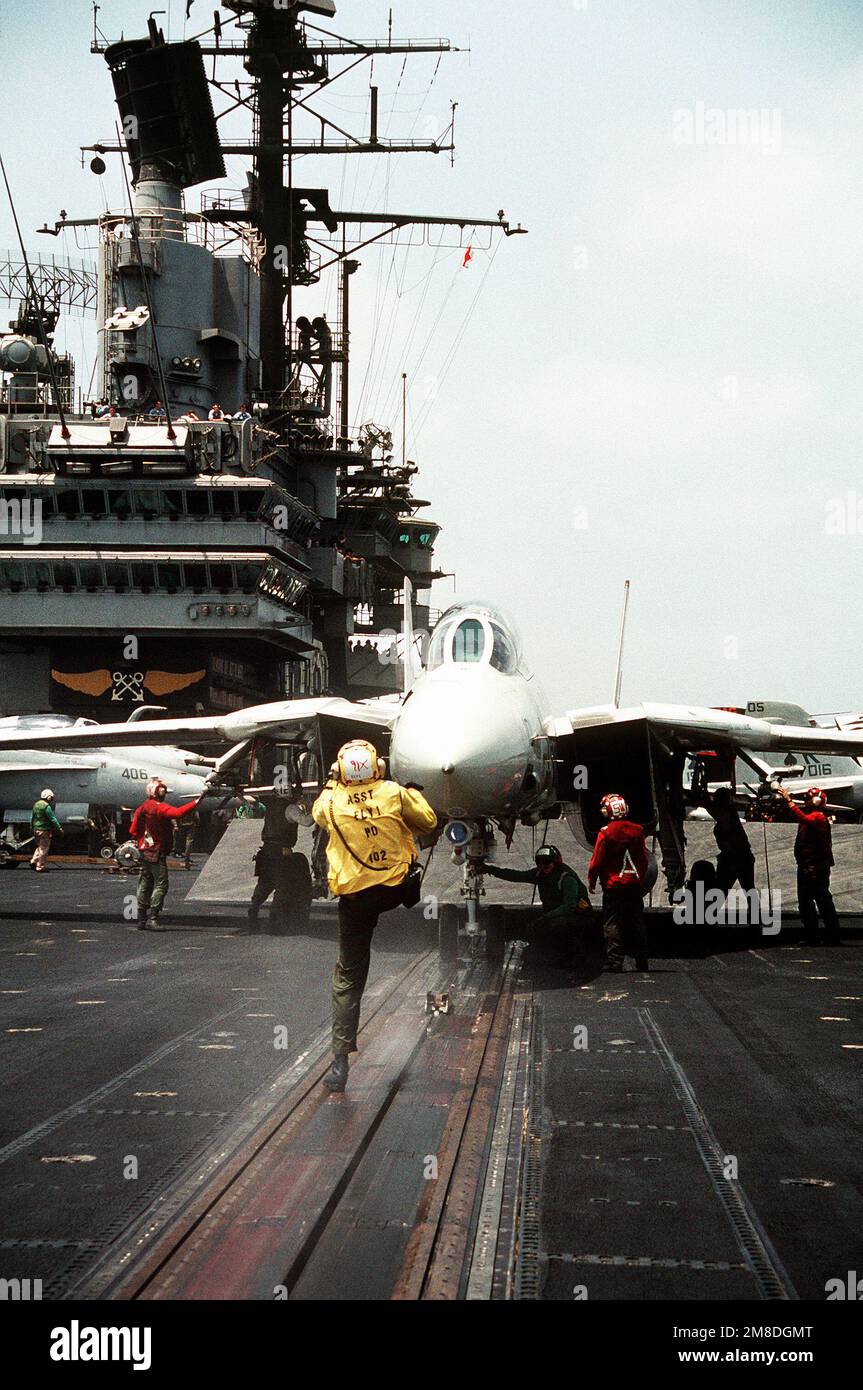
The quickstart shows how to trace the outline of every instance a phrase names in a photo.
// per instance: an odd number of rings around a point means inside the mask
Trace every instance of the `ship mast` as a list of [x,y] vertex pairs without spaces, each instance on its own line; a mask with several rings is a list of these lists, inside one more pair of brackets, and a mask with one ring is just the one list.
[[[234,11],[241,41],[225,41],[222,22],[197,40],[202,54],[218,61],[241,58],[253,82],[253,96],[242,102],[255,112],[251,140],[221,140],[221,153],[250,156],[253,163],[250,197],[241,212],[232,199],[209,201],[202,211],[208,222],[254,226],[265,248],[261,263],[260,336],[263,396],[279,419],[306,413],[290,395],[296,367],[293,327],[294,289],[317,282],[323,271],[404,227],[455,227],[467,234],[475,229],[494,229],[508,235],[523,233],[521,226],[512,228],[501,212],[496,219],[332,211],[326,190],[300,187],[296,179],[296,161],[304,156],[410,153],[451,154],[454,150],[455,104],[449,128],[436,140],[382,140],[378,127],[378,90],[371,85],[371,116],[368,134],[358,135],[341,127],[311,105],[313,97],[376,56],[446,54],[462,51],[445,39],[393,41],[353,41],[318,28],[304,16],[335,18],[334,0],[298,0],[292,4],[274,4],[274,0],[225,0],[225,7]],[[345,437],[349,346],[346,331],[332,349],[332,360],[341,367],[341,437]],[[342,247],[321,263],[311,247],[319,244],[308,228],[320,223],[332,237],[341,228]],[[297,136],[296,125],[300,115],[315,119],[321,129],[315,139]],[[363,228],[370,225],[380,228],[356,241],[343,235],[347,226]],[[122,150],[122,145],[105,142],[87,148],[100,153]],[[348,271],[341,280],[341,306],[345,317]],[[346,63],[338,70],[331,70],[339,59]],[[93,49],[101,52],[104,46],[94,40]],[[215,42],[203,41],[214,32]]]

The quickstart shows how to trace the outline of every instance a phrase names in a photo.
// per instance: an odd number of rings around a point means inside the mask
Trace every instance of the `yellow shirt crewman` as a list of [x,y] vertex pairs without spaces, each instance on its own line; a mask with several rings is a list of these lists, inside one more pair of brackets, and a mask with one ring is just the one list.
[[333,1063],[323,1082],[330,1091],[343,1091],[347,1083],[349,1054],[357,1050],[357,1035],[361,1001],[369,970],[371,940],[381,913],[405,905],[406,879],[418,857],[414,834],[427,834],[437,826],[436,815],[420,792],[383,779],[383,769],[373,744],[358,739],[341,747],[332,779],[311,808],[315,822],[330,832],[327,850],[329,888],[339,900],[339,956],[333,973]]

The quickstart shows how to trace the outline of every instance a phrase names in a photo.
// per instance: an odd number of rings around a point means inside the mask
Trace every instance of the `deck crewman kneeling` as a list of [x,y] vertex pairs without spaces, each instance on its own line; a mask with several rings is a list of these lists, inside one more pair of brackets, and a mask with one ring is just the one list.
[[329,890],[339,899],[339,956],[333,973],[333,1062],[322,1083],[331,1091],[344,1091],[347,1082],[349,1054],[356,1051],[361,1000],[369,971],[371,940],[381,912],[412,904],[409,896],[411,871],[418,858],[414,834],[427,834],[437,826],[437,816],[419,791],[384,779],[384,768],[373,745],[361,739],[342,746],[330,779],[311,810],[316,823],[330,832],[327,850]]
[[561,852],[556,846],[549,844],[540,847],[534,855],[536,868],[525,870],[502,868],[487,862],[483,865],[484,872],[503,881],[529,883],[538,891],[543,911],[529,925],[529,953],[536,951],[557,957],[561,965],[578,954],[580,929],[584,922],[591,920],[591,909],[587,890],[575,871],[564,863]]

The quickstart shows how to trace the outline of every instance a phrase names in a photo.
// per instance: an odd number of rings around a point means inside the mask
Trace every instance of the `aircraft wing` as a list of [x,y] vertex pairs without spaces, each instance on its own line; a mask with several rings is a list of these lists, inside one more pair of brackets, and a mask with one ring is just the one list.
[[288,743],[301,741],[318,720],[331,721],[338,728],[347,727],[346,737],[368,731],[391,728],[400,709],[400,705],[381,702],[362,704],[333,697],[278,702],[214,716],[140,721],[131,726],[127,723],[88,725],[57,730],[0,730],[0,757],[5,750],[43,748],[66,751],[92,747],[128,747],[132,730],[137,746],[168,746],[181,748],[222,743],[230,746],[257,739]]
[[37,763],[18,763],[5,761],[2,751],[0,751],[0,776],[16,774],[38,774],[42,776],[50,772],[78,773],[82,771],[97,771],[101,765],[97,762],[86,762],[82,761],[59,763],[52,763],[48,761]]
[[853,732],[810,726],[792,726],[705,707],[656,704],[646,704],[625,709],[603,706],[568,711],[564,716],[550,721],[546,732],[558,738],[572,738],[577,750],[580,734],[586,737],[593,731],[620,726],[621,731],[642,724],[661,741],[678,750],[692,753],[731,746],[757,752],[806,750],[818,753],[860,756],[863,752],[863,731]]

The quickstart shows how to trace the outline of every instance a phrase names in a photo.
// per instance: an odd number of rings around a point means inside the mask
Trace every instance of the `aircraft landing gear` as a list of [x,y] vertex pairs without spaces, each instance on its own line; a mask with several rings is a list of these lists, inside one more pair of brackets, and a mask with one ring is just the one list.
[[20,861],[16,857],[15,849],[8,842],[4,841],[0,843],[0,869],[18,869]]
[[467,911],[459,904],[451,903],[441,905],[439,920],[439,952],[442,960],[456,961],[463,949],[472,960],[484,956],[493,959],[502,959],[505,940],[503,909],[499,904],[482,909],[482,900],[485,896],[483,864],[494,842],[493,831],[490,822],[481,821],[475,823],[451,822],[445,833],[453,848],[453,862],[464,869],[460,896]]

